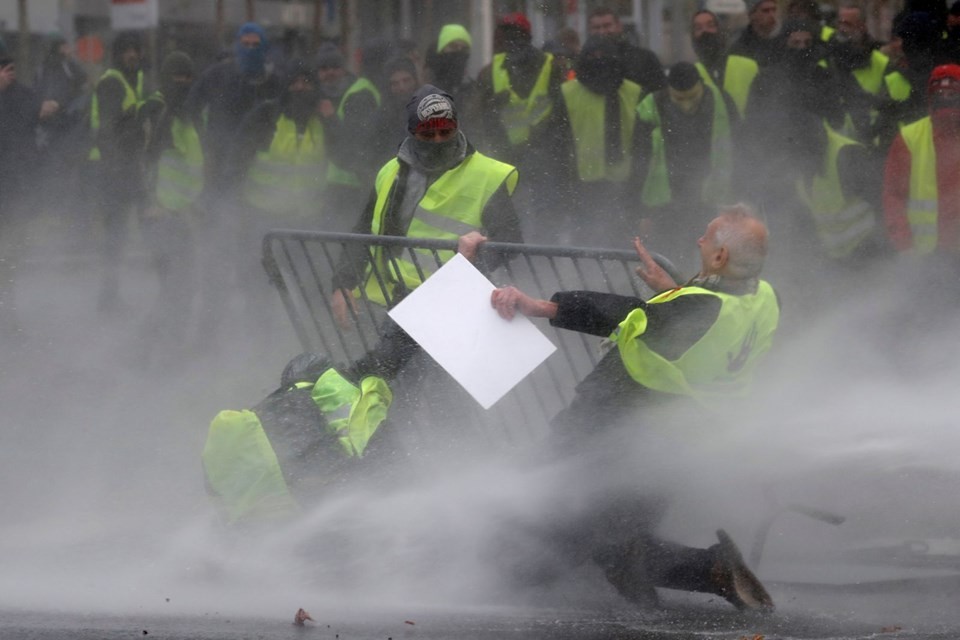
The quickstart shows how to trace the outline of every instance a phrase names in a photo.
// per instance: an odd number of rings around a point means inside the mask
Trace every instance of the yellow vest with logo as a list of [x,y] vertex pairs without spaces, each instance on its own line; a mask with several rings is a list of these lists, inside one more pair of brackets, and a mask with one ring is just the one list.
[[[704,83],[705,87],[712,93],[714,106],[711,133],[710,171],[705,180],[701,190],[701,201],[708,203],[719,203],[731,201],[732,151],[729,118],[724,100],[714,83]],[[641,197],[643,203],[648,207],[664,205],[672,201],[672,196],[667,167],[665,146],[659,109],[655,99],[656,94],[649,94],[637,107],[638,119],[654,127],[651,136],[651,153],[647,175],[643,187]]]
[[268,149],[257,153],[255,161],[247,173],[244,188],[245,200],[259,209],[284,216],[305,217],[319,213],[318,203],[326,184],[324,176],[327,166],[323,128],[318,118],[310,117],[303,133],[298,133],[296,122],[282,114],[276,123],[274,136]]
[[[512,194],[519,178],[515,167],[488,157],[478,152],[472,152],[459,165],[448,171],[430,185],[418,204],[406,234],[409,238],[439,239],[454,240],[467,233],[481,228],[484,207],[496,191],[506,182],[508,193]],[[374,250],[373,267],[368,274],[364,289],[366,296],[373,302],[383,305],[390,304],[398,287],[402,290],[413,290],[436,268],[433,252],[426,250],[414,250],[414,255],[423,257],[415,264],[409,260],[391,257],[383,247]],[[399,173],[400,163],[395,157],[381,169],[376,179],[376,201],[370,234],[381,236],[384,232],[384,215]],[[440,262],[445,262],[454,256],[454,251],[438,251]],[[384,282],[382,288],[376,275]]]
[[918,254],[930,254],[937,248],[938,231],[939,195],[937,185],[936,156],[933,138],[932,119],[928,116],[901,128],[901,134],[911,155],[911,170],[909,184],[909,197],[907,209],[907,216],[911,231],[913,245],[911,250]]
[[[726,59],[722,89],[732,98],[740,116],[744,114],[752,84],[759,71],[759,65],[752,59],[737,55],[728,55]],[[704,64],[697,62],[696,67],[705,83],[716,86],[714,81]]]
[[[230,522],[251,518],[270,519],[290,517],[300,509],[285,480],[280,462],[258,416],[251,410],[234,411],[228,410],[219,413],[211,423],[202,456],[207,483],[222,505]],[[392,399],[392,393],[384,380],[373,376],[362,379],[359,386],[351,383],[331,367],[314,384],[303,382],[293,386],[298,389],[311,388],[311,398],[327,422],[327,429],[336,436],[345,456],[361,458],[371,438],[386,418]]]
[[502,122],[506,130],[511,145],[519,145],[528,141],[532,127],[545,120],[553,110],[549,95],[550,78],[553,67],[553,54],[545,54],[545,60],[535,83],[526,99],[521,98],[512,88],[508,72],[504,66],[507,54],[501,53],[494,56],[491,67],[493,90],[494,94],[509,92],[509,102],[501,111]]
[[[368,78],[359,77],[345,92],[341,98],[336,113],[338,121],[342,123],[345,116],[345,104],[352,95],[364,91],[370,92],[373,96],[378,107],[381,103],[381,96],[375,85]],[[359,188],[363,186],[358,175],[354,172],[343,169],[337,166],[331,161],[328,166],[327,173],[327,183],[336,184]]]
[[618,91],[621,122],[621,146],[623,153],[620,161],[612,165],[607,163],[605,153],[605,126],[606,98],[587,89],[577,79],[563,84],[561,90],[568,111],[576,155],[579,179],[585,182],[605,181],[622,182],[629,178],[632,164],[631,146],[637,117],[636,110],[642,90],[639,85],[628,80],[623,81]]
[[774,291],[768,283],[761,280],[755,294],[737,296],[691,286],[666,291],[648,301],[648,305],[660,304],[688,295],[709,295],[719,298],[722,304],[717,319],[702,337],[682,354],[671,361],[647,347],[643,339],[647,326],[647,315],[643,308],[633,309],[610,338],[616,343],[625,368],[636,382],[652,390],[691,397],[707,405],[726,397],[745,395],[748,391],[756,365],[771,346],[779,320],[779,309]]
[[863,145],[837,133],[825,124],[828,142],[822,169],[808,184],[801,179],[797,180],[798,193],[811,212],[818,235],[825,250],[831,257],[840,258],[850,255],[873,231],[876,224],[876,213],[868,203],[858,198],[849,200],[844,197],[838,170],[838,157],[841,150],[848,145]]
[[[132,87],[124,76],[119,70],[111,68],[104,72],[96,85],[108,78],[114,78],[119,80],[124,88],[124,98],[121,106],[124,112],[137,108],[144,102],[143,89],[143,72],[138,70],[136,88]],[[100,128],[99,100],[95,89],[91,98],[90,117],[90,129],[96,135]],[[87,158],[93,160],[101,160],[101,155],[98,147],[95,143]]]

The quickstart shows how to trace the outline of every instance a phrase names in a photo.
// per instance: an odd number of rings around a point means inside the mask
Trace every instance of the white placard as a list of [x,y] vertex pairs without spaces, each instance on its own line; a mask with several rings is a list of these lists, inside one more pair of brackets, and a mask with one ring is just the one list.
[[116,30],[138,30],[154,28],[159,25],[159,7],[158,0],[111,0],[111,29]]
[[468,392],[484,409],[488,409],[545,360],[556,348],[528,318],[518,315],[512,321],[502,320],[489,301],[495,286],[467,260],[458,253],[388,313],[396,322]]

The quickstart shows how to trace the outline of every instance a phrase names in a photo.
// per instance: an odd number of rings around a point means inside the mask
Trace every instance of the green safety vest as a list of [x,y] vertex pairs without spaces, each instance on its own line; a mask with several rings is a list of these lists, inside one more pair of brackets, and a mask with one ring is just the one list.
[[[871,53],[870,64],[864,67],[855,69],[852,73],[863,90],[870,94],[875,96],[879,94],[884,84],[885,77],[889,62],[889,57],[876,49]],[[909,83],[907,83],[907,95],[901,99],[905,99],[909,94]],[[905,80],[902,75],[897,72],[898,75]]]
[[[158,160],[155,196],[158,205],[170,211],[183,211],[189,208],[199,196],[203,187],[203,154],[199,136],[192,122],[174,116],[170,123],[171,129],[172,146],[163,150]],[[154,96],[162,101],[162,95],[158,93]]]
[[636,108],[642,92],[640,85],[625,79],[618,90],[618,96],[620,107],[622,156],[618,163],[608,165],[605,154],[605,127],[606,97],[588,90],[578,79],[563,83],[561,90],[568,112],[576,154],[579,179],[585,182],[605,181],[624,182],[629,178],[632,164],[631,146],[637,117]]
[[[753,59],[737,55],[728,55],[726,59],[722,89],[730,96],[737,108],[740,115],[744,114],[752,84],[759,70],[759,66]],[[697,62],[696,66],[706,84],[716,86],[706,67],[703,63]]]
[[[724,99],[717,88],[713,83],[704,83],[706,88],[712,93],[714,105],[711,132],[711,142],[710,171],[704,182],[701,192],[701,200],[708,203],[729,202],[731,198],[732,153],[729,117]],[[672,197],[667,167],[665,145],[659,111],[656,101],[656,94],[649,94],[637,107],[638,119],[653,126],[651,138],[651,154],[648,171],[643,187],[641,197],[646,206],[657,206],[669,203]]]
[[493,90],[494,94],[509,92],[509,103],[501,110],[501,117],[511,145],[518,145],[528,142],[532,127],[544,121],[553,110],[549,95],[550,78],[553,67],[553,54],[545,54],[545,60],[535,84],[526,99],[521,98],[512,88],[508,72],[504,66],[506,53],[494,55],[491,67]]
[[[345,116],[345,105],[349,97],[356,93],[363,91],[368,91],[372,93],[379,108],[381,101],[381,96],[375,85],[368,79],[359,77],[345,92],[342,96],[336,112],[337,119],[342,123]],[[328,163],[327,180],[328,184],[336,184],[359,188],[363,186],[358,175],[354,172],[348,171],[337,166],[332,161]]]
[[[519,178],[514,166],[492,159],[476,151],[467,156],[463,162],[446,172],[430,185],[417,206],[406,234],[410,238],[455,240],[466,233],[481,228],[483,210],[490,198],[505,182],[511,195]],[[365,295],[376,304],[386,305],[392,301],[396,288],[411,290],[419,286],[435,267],[434,253],[428,250],[413,250],[414,254],[424,257],[417,264],[405,259],[390,257],[382,247],[374,250],[373,262],[364,286]],[[399,162],[395,157],[381,169],[375,181],[376,200],[371,228],[372,235],[382,235],[384,231],[384,213],[393,194],[400,167]],[[437,256],[443,264],[455,255],[455,251],[438,251]],[[382,288],[378,276],[383,282]]]
[[856,141],[839,134],[824,124],[827,134],[827,146],[823,166],[819,174],[815,175],[809,185],[801,178],[797,180],[798,194],[811,212],[818,235],[825,250],[831,257],[840,258],[850,255],[873,231],[876,223],[876,216],[872,207],[860,198],[849,200],[844,197],[838,171],[838,157],[841,149],[849,145],[861,145]]
[[642,339],[648,324],[644,308],[633,309],[610,337],[616,344],[623,363],[629,374],[636,382],[652,390],[691,397],[709,406],[723,398],[745,395],[748,391],[756,365],[769,349],[779,321],[779,309],[774,291],[768,283],[760,280],[757,293],[739,296],[688,286],[666,291],[648,301],[648,305],[664,303],[685,295],[710,295],[719,298],[722,304],[717,319],[702,337],[682,354],[671,360],[650,349]]
[[894,71],[884,76],[884,81],[889,97],[894,100],[900,102],[907,100],[909,98],[912,88],[909,81],[900,71]]
[[936,249],[938,240],[938,225],[939,197],[937,185],[936,156],[933,138],[932,119],[928,116],[901,128],[901,134],[911,155],[911,170],[909,184],[909,197],[907,209],[907,216],[911,231],[913,245],[911,250],[918,254],[930,254]]
[[[111,68],[104,72],[97,84],[108,78],[116,78],[121,82],[124,88],[124,98],[122,104],[123,112],[137,108],[144,102],[143,89],[143,72],[138,70],[136,88],[130,86],[124,75],[119,70]],[[90,129],[96,135],[100,128],[99,102],[95,88],[91,98],[90,117]],[[98,147],[95,143],[89,152],[88,159],[93,160],[101,160],[101,155]]]
[[245,198],[252,205],[262,210],[279,215],[304,217],[318,213],[318,203],[325,186],[326,156],[323,127],[319,119],[315,117],[310,118],[303,133],[299,134],[295,121],[281,114],[276,122],[274,135],[268,149],[257,152],[255,161],[248,171],[244,185]]
[[[231,523],[246,518],[268,519],[289,517],[300,509],[289,487],[280,462],[259,417],[251,410],[234,411],[228,410],[219,413],[211,422],[202,456],[203,465],[209,487],[219,499]],[[311,387],[311,398],[326,420],[328,430],[337,437],[344,455],[355,459],[362,456],[370,439],[386,418],[393,395],[384,379],[372,376],[362,379],[359,386],[351,383],[334,369],[329,369],[314,383],[297,383],[293,388],[301,389]]]

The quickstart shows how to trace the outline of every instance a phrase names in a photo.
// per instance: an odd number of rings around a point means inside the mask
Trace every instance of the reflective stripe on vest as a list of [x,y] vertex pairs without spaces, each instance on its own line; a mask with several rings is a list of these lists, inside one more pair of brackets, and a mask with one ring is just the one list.
[[[705,180],[701,190],[701,201],[710,203],[726,202],[731,200],[732,152],[729,119],[724,99],[715,85],[711,83],[704,83],[713,96],[713,113],[711,133],[710,171]],[[661,120],[655,94],[649,94],[637,107],[638,119],[653,126],[651,137],[651,153],[648,172],[642,190],[642,202],[648,206],[656,206],[669,203],[672,199],[666,160],[665,142],[663,137]]]
[[526,99],[521,98],[512,88],[508,72],[504,66],[506,54],[500,53],[493,57],[491,69],[493,90],[494,94],[509,92],[509,103],[502,109],[501,118],[511,144],[518,145],[528,141],[531,128],[546,119],[552,111],[552,105],[549,98],[549,86],[551,73],[553,66],[553,54],[545,54],[545,60],[537,79]]
[[[135,89],[131,86],[125,77],[119,70],[111,68],[104,72],[98,81],[97,86],[104,80],[108,78],[114,78],[119,80],[124,88],[124,97],[121,107],[124,112],[138,107],[144,102],[143,91],[143,71],[137,71],[137,84]],[[99,103],[95,86],[91,99],[90,116],[90,129],[96,135],[100,128]],[[100,160],[101,156],[98,146],[94,144],[87,157],[91,160]]]
[[919,254],[930,254],[936,249],[938,238],[938,203],[939,197],[937,184],[936,155],[934,146],[932,121],[929,116],[901,128],[901,134],[911,155],[911,169],[909,185],[909,199],[907,209],[907,216],[911,231],[913,245],[911,250]]
[[585,182],[602,181],[623,182],[630,177],[632,162],[631,146],[636,122],[636,109],[642,90],[639,85],[628,80],[623,81],[618,91],[621,123],[621,147],[622,153],[620,161],[612,165],[607,163],[605,148],[605,129],[606,97],[589,90],[576,80],[562,84],[561,91],[568,111],[575,149],[579,179]]
[[155,192],[157,203],[170,211],[184,211],[199,197],[203,187],[203,154],[199,136],[193,124],[174,116],[171,126],[172,147],[165,149],[159,157]]
[[[345,104],[351,96],[362,91],[369,91],[373,96],[378,107],[381,103],[381,96],[375,85],[366,78],[358,77],[345,92],[341,98],[336,113],[337,119],[342,123],[345,117]],[[327,183],[355,187],[362,187],[359,177],[355,172],[348,171],[337,166],[332,161],[328,163],[327,176]]]
[[259,419],[254,412],[249,410],[237,411],[227,410],[219,413],[211,422],[202,456],[202,461],[208,484],[221,501],[230,523],[246,517],[265,518],[279,518],[288,516],[298,510],[298,505],[290,493],[282,472],[279,462]]
[[316,382],[311,392],[312,399],[327,421],[328,427],[332,433],[336,435],[341,446],[346,454],[351,457],[361,457],[373,435],[385,419],[392,400],[392,393],[384,380],[373,376],[362,379],[359,386],[355,385],[332,368],[324,372]]
[[[725,63],[723,85],[722,89],[729,95],[737,108],[740,115],[744,114],[752,84],[759,70],[758,64],[752,59],[737,55],[728,55]],[[697,62],[696,66],[705,83],[717,86],[704,64]]]
[[282,215],[297,215],[303,217],[319,213],[318,201],[325,187],[326,158],[322,123],[315,117],[310,117],[303,135],[298,133],[296,123],[282,114],[278,119],[269,149],[257,153],[256,159],[247,174],[244,186],[244,194],[249,203],[262,210]]
[[[430,186],[418,204],[406,235],[411,238],[456,240],[460,235],[481,228],[483,209],[494,194],[505,182],[509,193],[513,192],[518,180],[516,169],[512,166],[490,158],[478,152],[472,152],[462,163],[445,173]],[[416,265],[408,260],[390,257],[381,247],[374,250],[373,264],[377,273],[372,270],[367,275],[364,292],[371,301],[385,305],[392,301],[396,287],[402,283],[402,289],[411,290],[417,287],[436,267],[432,251],[422,251],[418,253],[430,258]],[[383,235],[384,215],[400,169],[399,160],[393,159],[380,170],[375,183],[377,196],[371,228],[372,235]],[[454,255],[454,251],[438,251],[438,257],[443,264]],[[377,274],[383,279],[384,291],[377,278]]]
[[819,238],[828,255],[835,258],[847,256],[865,239],[870,235],[876,225],[876,216],[871,206],[860,198],[849,200],[844,198],[838,170],[838,157],[841,149],[849,145],[861,144],[835,132],[824,123],[828,141],[823,165],[820,172],[814,176],[809,186],[800,178],[797,182],[799,196],[810,209]]
[[756,364],[769,349],[779,321],[779,310],[774,291],[769,284],[761,280],[756,293],[740,296],[711,291],[698,287],[682,287],[665,292],[651,299],[649,305],[663,303],[687,295],[710,295],[719,298],[722,304],[717,319],[701,338],[676,359],[669,360],[650,349],[642,339],[648,325],[646,313],[642,308],[633,310],[610,338],[616,342],[624,366],[635,381],[647,388],[662,392],[690,396],[708,405],[724,397],[743,395],[747,393]]

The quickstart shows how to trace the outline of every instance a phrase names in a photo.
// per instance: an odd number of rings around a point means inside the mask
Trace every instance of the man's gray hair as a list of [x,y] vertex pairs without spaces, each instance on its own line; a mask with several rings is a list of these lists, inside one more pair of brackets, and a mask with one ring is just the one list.
[[739,279],[757,278],[762,270],[767,253],[767,229],[763,222],[756,216],[754,211],[750,206],[743,203],[738,203],[733,205],[721,207],[717,217],[722,221],[716,230],[715,241],[719,246],[725,246],[728,251],[728,261],[726,267],[729,276]]

